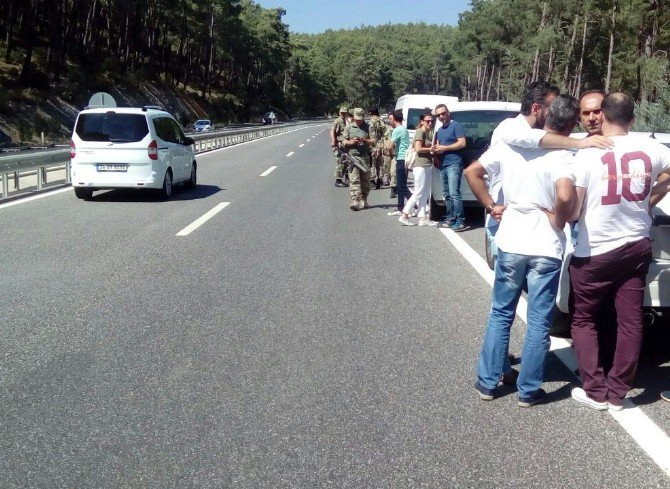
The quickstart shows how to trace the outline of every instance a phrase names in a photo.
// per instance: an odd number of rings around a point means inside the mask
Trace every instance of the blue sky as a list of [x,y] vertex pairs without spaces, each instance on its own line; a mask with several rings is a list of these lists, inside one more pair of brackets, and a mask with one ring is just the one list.
[[390,23],[424,22],[429,23],[455,25],[458,20],[458,14],[469,9],[469,0],[425,0],[421,1],[409,0],[400,1],[396,0],[367,0],[362,1],[348,0],[335,0],[331,1],[315,0],[255,0],[262,6],[268,8],[283,7],[287,13],[282,20],[288,24],[291,32],[302,33],[319,33],[329,29],[355,28],[364,25],[376,25]]

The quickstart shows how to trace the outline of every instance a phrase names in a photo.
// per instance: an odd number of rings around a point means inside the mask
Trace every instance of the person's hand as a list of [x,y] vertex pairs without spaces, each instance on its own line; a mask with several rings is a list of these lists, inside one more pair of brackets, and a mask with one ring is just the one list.
[[580,140],[577,144],[577,149],[594,148],[607,149],[611,149],[615,146],[613,140],[608,137],[600,135],[592,135],[594,136],[587,137]]
[[502,205],[494,205],[491,209],[490,214],[496,221],[500,222],[502,218],[502,216],[506,208],[506,206]]

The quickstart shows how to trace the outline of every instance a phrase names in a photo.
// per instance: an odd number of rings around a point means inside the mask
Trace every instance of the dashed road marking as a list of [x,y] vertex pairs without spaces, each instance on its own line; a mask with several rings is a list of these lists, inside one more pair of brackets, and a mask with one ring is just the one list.
[[290,157],[295,153],[292,151],[290,152],[286,155],[286,157]]
[[278,167],[276,166],[271,166],[271,167],[261,174],[260,173],[260,177],[264,177],[268,175]]
[[301,144],[300,143],[299,148],[301,148],[305,146],[304,142],[303,144]]
[[[629,399],[624,399],[625,409],[619,412],[607,411],[632,438],[645,453],[656,463],[666,476],[670,477],[670,437],[659,427],[637,406]],[[495,274],[488,266],[485,260],[473,249],[454,231],[443,228],[439,230],[491,287],[493,286]],[[550,349],[572,373],[578,367],[571,345],[566,339],[551,337],[551,344]],[[527,325],[527,300],[522,296],[518,303],[516,313]]]
[[192,223],[177,233],[176,236],[180,236],[180,237],[188,235],[205,223],[230,204],[230,202],[221,202],[216,206]]

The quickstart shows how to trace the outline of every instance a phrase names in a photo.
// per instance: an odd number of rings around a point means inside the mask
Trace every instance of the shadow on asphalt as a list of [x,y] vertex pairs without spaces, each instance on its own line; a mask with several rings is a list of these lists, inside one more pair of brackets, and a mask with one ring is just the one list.
[[[115,189],[94,194],[90,200],[92,202],[143,202],[150,203],[161,202],[161,198],[158,191],[151,189],[138,190],[136,189]],[[184,201],[204,199],[221,191],[226,190],[214,185],[202,185],[198,184],[195,189],[187,189],[182,186],[175,186],[172,197],[168,200],[175,201]]]

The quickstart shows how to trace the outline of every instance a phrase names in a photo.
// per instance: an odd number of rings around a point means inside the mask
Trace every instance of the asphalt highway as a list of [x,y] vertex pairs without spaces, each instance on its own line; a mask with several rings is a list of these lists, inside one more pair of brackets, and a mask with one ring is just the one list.
[[[159,203],[152,194],[129,191],[96,192],[91,202],[79,201],[71,190],[0,209],[2,279],[0,345],[0,487],[231,487],[258,488],[307,487],[586,487],[591,488],[670,487],[670,475],[642,446],[615,417],[579,406],[569,396],[578,379],[553,353],[549,356],[546,373],[547,403],[528,409],[519,408],[513,388],[492,402],[481,402],[473,389],[477,357],[490,304],[491,287],[438,228],[403,227],[385,212],[394,208],[387,189],[371,191],[371,209],[353,213],[348,206],[348,189],[335,188],[326,126],[320,125],[197,156],[200,183],[195,190],[178,190],[173,200]],[[670,406],[657,399],[658,388],[670,388],[667,348],[646,348],[635,399],[662,439],[670,430]],[[472,229],[458,236],[480,256],[484,251],[478,212],[471,212]],[[510,351],[520,354],[524,322],[516,319]],[[668,340],[667,330],[656,328],[654,344]]]

